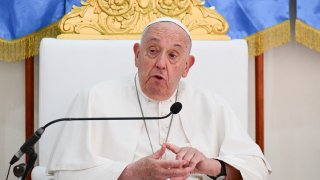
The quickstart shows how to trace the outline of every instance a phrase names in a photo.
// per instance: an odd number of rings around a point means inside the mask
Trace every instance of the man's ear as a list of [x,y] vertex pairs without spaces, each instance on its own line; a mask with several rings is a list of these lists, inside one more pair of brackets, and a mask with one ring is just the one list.
[[186,62],[186,66],[184,71],[182,75],[183,78],[187,77],[188,73],[190,69],[193,65],[195,61],[195,57],[193,55],[189,55],[189,57]]
[[134,54],[135,56],[134,61],[135,59],[135,66],[138,67],[138,59],[140,51],[140,44],[139,43],[135,43],[133,47]]

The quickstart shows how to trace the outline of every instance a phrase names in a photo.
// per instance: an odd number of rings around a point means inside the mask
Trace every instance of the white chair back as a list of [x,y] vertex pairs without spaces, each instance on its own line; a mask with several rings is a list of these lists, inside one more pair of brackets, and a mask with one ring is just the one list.
[[[128,40],[65,40],[49,38],[42,39],[40,50],[39,96],[39,125],[42,126],[55,119],[64,117],[72,100],[79,91],[98,82],[103,81],[136,72],[134,64],[133,44],[138,41]],[[194,66],[192,67],[186,80],[197,86],[201,86],[211,89],[224,97],[230,103],[238,117],[243,121],[243,126],[247,129],[248,105],[248,62],[247,45],[244,40],[233,40],[229,41],[193,41],[192,52],[196,59]],[[39,143],[39,166],[46,166],[52,150],[59,129],[62,124],[56,124],[47,128]]]

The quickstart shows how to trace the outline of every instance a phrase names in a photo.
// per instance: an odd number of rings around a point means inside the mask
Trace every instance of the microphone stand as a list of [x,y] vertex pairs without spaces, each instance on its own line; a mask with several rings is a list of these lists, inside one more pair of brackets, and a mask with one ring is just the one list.
[[37,158],[37,154],[34,150],[34,146],[33,146],[29,148],[26,154],[30,157],[29,158],[26,164],[26,168],[22,177],[22,180],[25,180],[27,176],[31,171],[33,168]]
[[20,164],[15,166],[13,172],[14,170],[14,175],[19,179],[24,180],[26,179],[29,173],[30,173],[34,166],[37,158],[37,154],[34,149],[34,146],[29,146],[31,147],[28,147],[25,153],[29,157],[27,162],[25,163],[27,164]]
[[[89,120],[91,121],[112,120],[156,120],[163,119],[168,117],[172,114],[176,114],[180,112],[182,105],[180,102],[176,102],[171,106],[170,111],[170,113],[165,116],[161,117],[116,117],[106,118],[102,117],[92,118],[63,118],[52,121],[48,123],[44,126],[39,128],[21,147],[19,151],[13,156],[10,162],[10,167],[21,158],[22,155],[25,154],[29,155],[29,158],[24,171],[23,172],[22,180],[25,180],[27,176],[34,166],[35,163],[37,158],[37,154],[34,150],[34,146],[38,141],[41,137],[47,127],[55,123],[63,121],[85,121]],[[21,164],[23,165],[18,165],[14,168],[18,169],[19,173],[15,173],[16,177],[20,178],[21,176],[21,169],[25,165]],[[9,175],[9,170],[8,173]]]

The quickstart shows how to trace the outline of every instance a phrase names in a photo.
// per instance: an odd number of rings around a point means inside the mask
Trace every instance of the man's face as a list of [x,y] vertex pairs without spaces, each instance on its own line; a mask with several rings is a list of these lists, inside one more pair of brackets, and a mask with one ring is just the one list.
[[148,27],[143,36],[140,44],[134,44],[135,64],[138,69],[139,80],[142,91],[149,97],[155,100],[165,100],[171,97],[177,86],[181,78],[182,77],[186,77],[190,68],[194,62],[194,57],[189,55],[189,50],[191,45],[190,40],[186,32],[174,23],[166,22],[159,22]]

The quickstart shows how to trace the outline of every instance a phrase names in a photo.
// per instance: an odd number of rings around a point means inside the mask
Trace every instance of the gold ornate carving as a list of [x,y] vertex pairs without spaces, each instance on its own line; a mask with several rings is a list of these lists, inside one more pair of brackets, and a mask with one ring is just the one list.
[[180,20],[190,31],[193,39],[230,39],[226,34],[229,26],[224,18],[211,8],[205,8],[200,0],[87,0],[86,2],[82,2],[82,6],[78,7],[74,6],[71,12],[65,15],[62,19],[59,25],[62,33],[58,38],[83,39],[139,39],[144,27],[150,22],[158,17],[169,16]]

